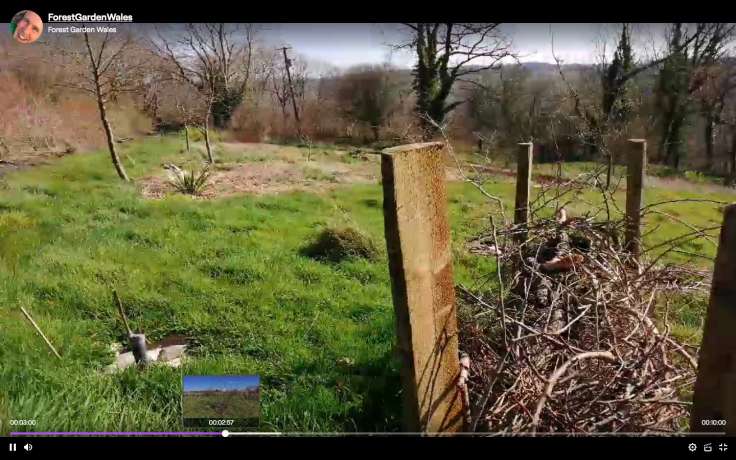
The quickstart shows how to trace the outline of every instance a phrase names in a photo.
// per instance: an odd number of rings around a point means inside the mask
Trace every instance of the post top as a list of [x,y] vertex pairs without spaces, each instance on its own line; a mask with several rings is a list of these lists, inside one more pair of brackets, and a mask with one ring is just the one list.
[[521,142],[516,145],[523,146],[528,146],[533,145],[533,142]]
[[736,217],[733,216],[736,215],[736,203],[732,203],[727,205],[724,207],[724,215],[725,219],[731,219],[736,218]]
[[391,155],[407,151],[415,150],[436,149],[443,148],[445,144],[442,142],[425,142],[423,143],[419,143],[407,144],[389,148],[382,150],[382,154]]
[[628,142],[637,143],[646,143],[646,139],[628,139]]

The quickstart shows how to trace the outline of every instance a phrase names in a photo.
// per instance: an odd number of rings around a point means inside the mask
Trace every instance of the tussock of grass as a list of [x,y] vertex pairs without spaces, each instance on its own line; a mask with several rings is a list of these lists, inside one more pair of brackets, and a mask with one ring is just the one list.
[[302,253],[308,257],[318,260],[323,260],[333,262],[339,262],[347,259],[356,258],[361,258],[374,261],[379,258],[379,251],[375,243],[369,236],[354,228],[350,227],[329,227],[324,229],[315,237],[313,241],[303,248]]

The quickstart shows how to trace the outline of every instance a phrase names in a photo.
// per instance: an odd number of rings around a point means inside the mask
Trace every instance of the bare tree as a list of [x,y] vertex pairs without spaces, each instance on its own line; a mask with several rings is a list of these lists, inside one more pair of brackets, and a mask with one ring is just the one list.
[[504,59],[515,57],[511,49],[511,42],[501,31],[498,23],[406,23],[406,27],[410,33],[410,38],[407,42],[397,45],[396,48],[409,48],[414,50],[417,60],[414,70],[414,89],[417,95],[416,111],[420,117],[425,137],[430,137],[437,132],[436,126],[442,124],[449,113],[465,101],[459,100],[448,102],[455,82],[476,73],[498,67]]
[[203,130],[209,163],[214,163],[210,142],[209,125],[211,117],[216,127],[222,128],[228,124],[234,111],[243,100],[251,82],[256,35],[256,28],[249,24],[190,24],[185,24],[182,30],[166,34],[159,32],[151,42],[156,53],[171,64],[171,76],[188,84],[202,95],[204,99]]
[[704,40],[707,29],[697,28],[680,36],[677,42],[671,42],[665,51],[647,59],[637,59],[633,52],[632,41],[632,31],[629,24],[623,23],[617,36],[617,44],[611,60],[609,61],[604,44],[596,69],[600,88],[596,97],[590,98],[583,97],[578,89],[574,87],[566,77],[559,58],[555,55],[553,39],[552,48],[553,55],[557,63],[558,71],[567,88],[573,104],[575,117],[580,121],[580,135],[588,149],[590,156],[600,153],[606,158],[608,165],[606,176],[606,187],[610,187],[614,160],[610,145],[611,140],[619,137],[626,132],[634,112],[630,95],[631,84],[640,75],[649,70],[672,61],[673,57]]
[[714,167],[713,162],[714,158],[715,144],[719,129],[723,125],[728,125],[723,115],[730,97],[736,88],[736,63],[725,60],[704,70],[705,80],[701,87],[695,91],[698,102],[700,114],[703,118],[704,123],[703,136],[706,158],[706,166],[710,171]]
[[129,180],[116,148],[116,142],[112,127],[108,117],[108,103],[115,102],[120,94],[126,92],[137,92],[140,88],[141,76],[145,63],[142,51],[137,45],[131,33],[106,33],[99,38],[84,32],[81,36],[82,42],[62,43],[59,49],[62,55],[76,63],[75,69],[80,69],[71,81],[61,85],[83,91],[96,99],[100,117],[112,162],[119,177],[125,181]]
[[[686,143],[685,139],[693,110],[693,96],[708,80],[708,70],[721,59],[732,39],[736,28],[733,24],[713,23],[698,23],[693,26],[675,22],[670,28],[668,40],[670,51],[660,71],[657,92],[657,100],[661,115],[661,129],[660,152],[664,153],[665,159],[677,170],[686,152]],[[690,35],[690,40],[685,39]]]

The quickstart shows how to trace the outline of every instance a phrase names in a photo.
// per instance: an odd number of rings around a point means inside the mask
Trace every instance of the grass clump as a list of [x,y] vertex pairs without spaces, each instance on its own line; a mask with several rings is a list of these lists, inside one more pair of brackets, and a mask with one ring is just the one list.
[[373,261],[377,260],[379,256],[379,251],[375,243],[369,236],[358,230],[352,227],[327,227],[320,232],[307,246],[303,248],[302,253],[308,257],[318,260],[323,260],[333,262],[339,262],[348,259],[357,258],[361,258]]

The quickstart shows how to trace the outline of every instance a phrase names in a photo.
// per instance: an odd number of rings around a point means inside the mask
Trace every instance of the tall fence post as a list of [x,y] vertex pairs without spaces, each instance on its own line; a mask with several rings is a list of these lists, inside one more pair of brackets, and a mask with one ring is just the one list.
[[715,262],[709,304],[706,316],[702,342],[699,355],[698,372],[694,393],[690,427],[690,431],[710,431],[725,432],[730,436],[736,435],[736,243],[736,203],[725,208],[717,255]]
[[460,370],[450,234],[445,177],[446,151],[442,143],[434,142],[401,146],[384,150],[382,154],[382,178],[384,198],[385,237],[387,245],[399,350],[402,362],[401,373],[404,397],[405,428],[410,431],[442,432],[459,431],[463,428],[462,396],[457,386]]
[[525,242],[527,233],[530,212],[529,207],[529,203],[531,186],[533,147],[533,143],[519,143],[517,155],[517,170],[516,185],[515,204],[514,223],[521,227],[517,239]]
[[627,166],[627,180],[626,203],[625,228],[625,249],[638,260],[641,250],[641,209],[643,202],[643,196],[644,180],[646,172],[646,153],[647,147],[646,140],[642,139],[628,139]]

